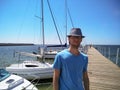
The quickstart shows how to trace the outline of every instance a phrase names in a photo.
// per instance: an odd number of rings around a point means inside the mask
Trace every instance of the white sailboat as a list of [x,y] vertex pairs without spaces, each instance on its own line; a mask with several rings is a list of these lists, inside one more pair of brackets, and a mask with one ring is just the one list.
[[[54,59],[56,54],[62,50],[66,48],[67,48],[67,44],[66,43],[63,45],[51,45],[47,46],[44,52],[44,58],[47,59]],[[39,55],[43,54],[41,53],[39,54],[37,55]],[[42,51],[41,49],[40,51]],[[52,48],[52,49],[51,50],[51,48]]]
[[43,63],[38,61],[32,61],[26,60],[28,61],[23,61],[22,63],[18,64],[13,64],[8,67],[6,67],[6,70],[10,72],[11,73],[15,74],[20,75],[20,76],[30,80],[35,79],[43,79],[52,78],[53,74],[53,72],[52,65],[46,62]]
[[[48,45],[46,47],[44,47],[44,49],[42,48],[40,49],[40,53],[38,54],[43,55],[44,54],[44,57],[45,59],[54,59],[55,58],[55,56],[57,53],[64,49],[67,48],[67,38],[66,38],[66,43],[63,45],[59,33],[58,33],[58,29],[54,18],[54,19],[53,12],[52,13],[51,6],[50,6],[49,0],[47,0],[48,5],[52,18],[60,42],[60,45]],[[66,19],[66,36],[67,36],[67,19]],[[67,5],[67,3],[66,0],[65,0],[65,8],[66,8],[66,10],[68,9],[66,7],[67,7],[66,5]],[[42,26],[44,26],[44,22],[42,23]],[[44,32],[43,32],[43,38],[44,38]],[[44,39],[43,39],[43,45],[44,45]],[[67,18],[67,15],[66,15],[66,18]],[[42,20],[45,20],[42,18]],[[49,48],[52,48],[52,49],[49,49]],[[66,14],[67,14],[67,11]],[[53,49],[53,48],[55,48]],[[42,14],[43,15],[43,14]],[[44,28],[44,27],[43,27]],[[43,52],[44,51],[44,52]]]
[[4,69],[0,69],[0,90],[38,90],[32,83],[24,78],[17,75],[11,74]]
[[33,61],[28,60],[21,62],[23,63],[13,64],[9,66],[5,69],[11,73],[13,73],[21,76],[22,77],[23,77],[27,79],[41,79],[52,78],[53,74],[53,71],[52,64],[50,64],[46,62],[45,63],[44,52],[44,46],[45,48],[44,39],[44,25],[43,10],[43,0],[41,0],[42,12],[42,25],[43,39],[43,53],[41,55],[31,54],[33,53],[21,52],[17,52],[21,55],[25,55],[29,56],[38,57],[43,61],[41,62],[37,61],[33,60],[35,61],[31,60]]

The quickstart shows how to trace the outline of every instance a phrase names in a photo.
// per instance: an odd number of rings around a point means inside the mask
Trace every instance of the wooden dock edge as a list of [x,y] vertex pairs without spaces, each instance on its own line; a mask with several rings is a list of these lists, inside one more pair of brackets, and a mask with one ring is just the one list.
[[99,52],[94,48],[92,47],[88,49],[88,54],[87,52],[89,60],[88,69],[88,73],[90,81],[90,90],[120,90],[120,68],[112,62],[106,58]]

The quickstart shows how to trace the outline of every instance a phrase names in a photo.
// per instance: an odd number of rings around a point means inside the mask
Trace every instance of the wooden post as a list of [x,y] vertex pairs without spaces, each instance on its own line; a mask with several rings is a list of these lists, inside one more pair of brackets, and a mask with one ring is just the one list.
[[109,49],[109,53],[108,56],[109,54],[108,58],[110,59],[110,46]]
[[116,60],[116,64],[118,64],[118,60],[119,52],[119,48],[117,48]]

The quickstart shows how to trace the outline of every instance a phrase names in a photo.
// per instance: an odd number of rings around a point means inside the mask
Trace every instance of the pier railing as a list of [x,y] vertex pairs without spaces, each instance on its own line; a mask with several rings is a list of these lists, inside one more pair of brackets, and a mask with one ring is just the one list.
[[99,46],[94,46],[95,48],[96,49],[104,56],[109,59],[114,63],[120,67],[120,48],[116,48],[118,47],[114,48],[107,46],[103,46],[105,45],[101,46],[103,45]]

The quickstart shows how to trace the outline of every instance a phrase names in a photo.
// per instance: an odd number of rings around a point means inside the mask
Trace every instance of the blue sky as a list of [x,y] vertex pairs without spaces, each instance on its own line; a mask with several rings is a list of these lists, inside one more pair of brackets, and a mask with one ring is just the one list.
[[[67,0],[70,13],[74,26],[75,27],[79,27],[82,29],[83,35],[87,36],[83,40],[83,44],[119,44],[120,46],[120,0]],[[42,44],[42,39],[41,20],[41,4],[40,6],[41,1],[39,0],[0,0],[0,43],[29,43]],[[57,26],[62,42],[63,43],[65,43],[66,36],[65,21],[65,0],[49,0],[51,7]],[[48,7],[47,0],[43,0],[44,2],[44,9],[45,39],[45,43],[48,44],[55,44],[59,43],[59,40],[52,20],[49,8]],[[67,21],[67,31],[69,34],[69,32],[72,27],[69,15],[68,14]]]

